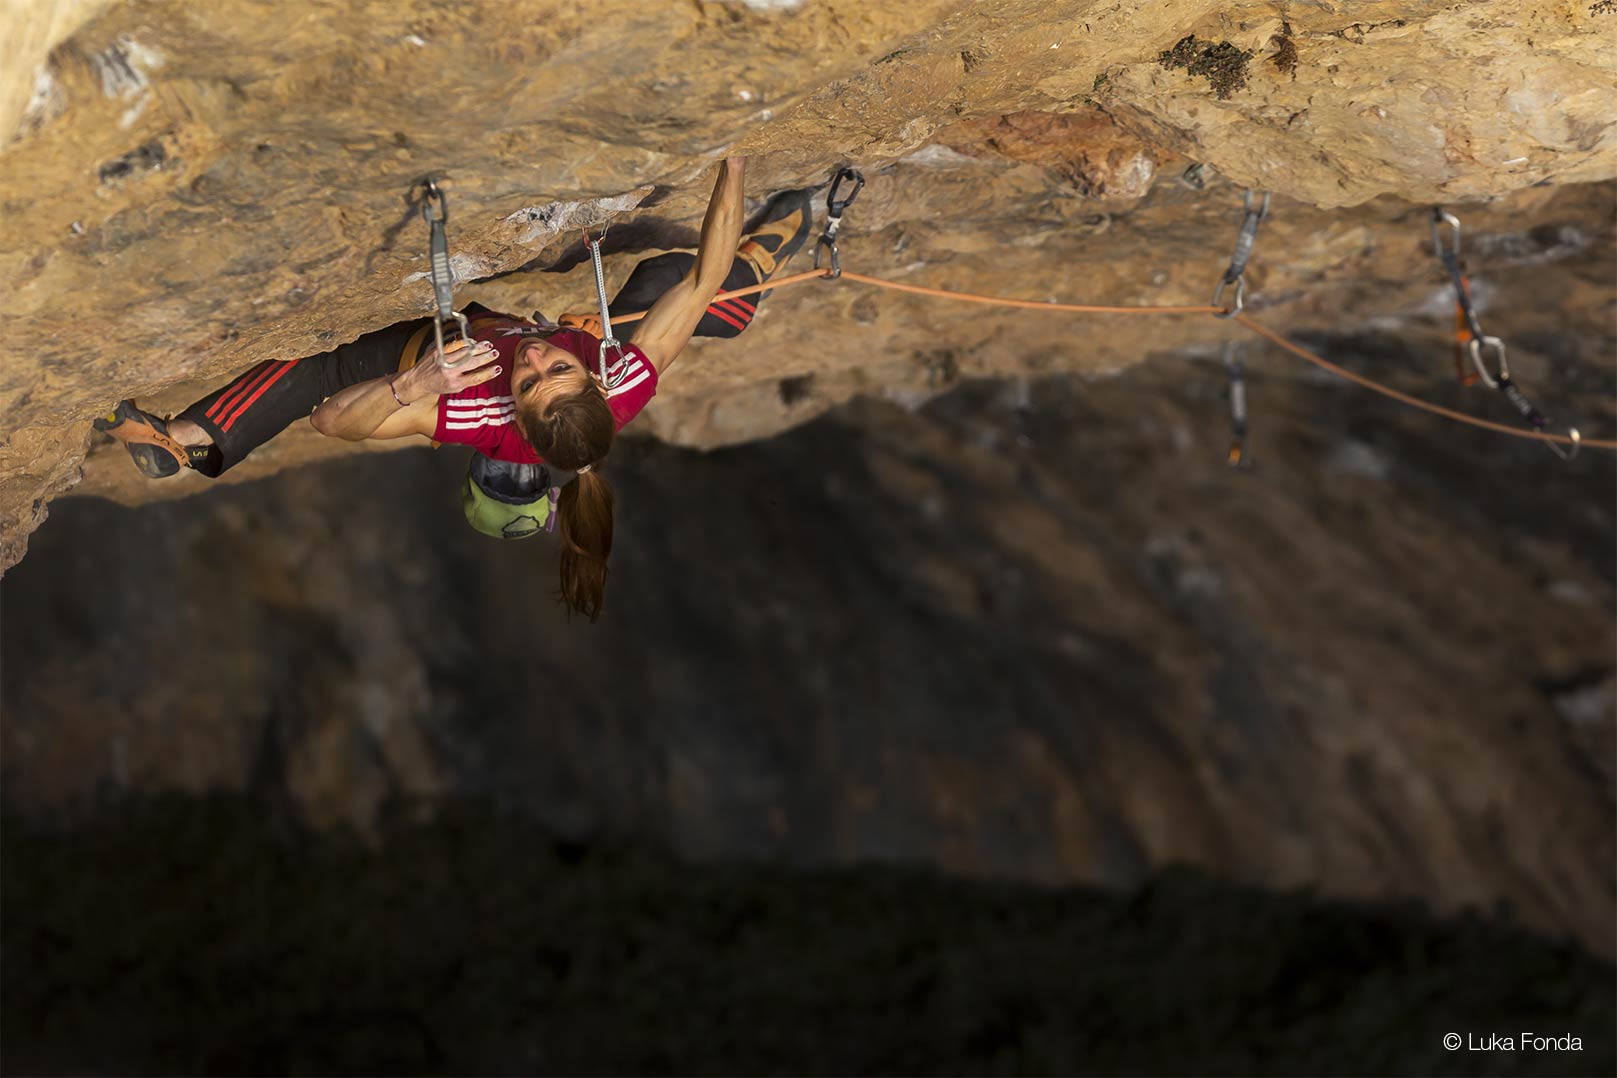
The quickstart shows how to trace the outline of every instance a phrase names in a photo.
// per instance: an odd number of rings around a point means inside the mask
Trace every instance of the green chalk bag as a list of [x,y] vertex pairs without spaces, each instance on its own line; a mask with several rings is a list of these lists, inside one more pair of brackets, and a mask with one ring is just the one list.
[[468,523],[479,532],[499,539],[519,539],[555,529],[559,488],[551,487],[548,470],[542,464],[521,464],[497,460],[474,451],[462,487],[462,506]]

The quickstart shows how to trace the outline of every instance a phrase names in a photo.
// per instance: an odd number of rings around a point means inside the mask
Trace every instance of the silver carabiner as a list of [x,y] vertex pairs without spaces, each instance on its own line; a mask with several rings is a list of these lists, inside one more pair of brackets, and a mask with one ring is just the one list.
[[[1244,274],[1234,280],[1235,289],[1234,304],[1231,308],[1215,312],[1214,316],[1223,319],[1232,318],[1241,313],[1244,308]],[[1215,307],[1221,307],[1221,298],[1227,285],[1232,282],[1220,278],[1212,298],[1211,305]]]
[[1452,230],[1452,241],[1446,254],[1457,260],[1460,254],[1461,240],[1461,224],[1458,218],[1440,207],[1434,207],[1431,216],[1431,230],[1434,252],[1442,259],[1445,253],[1439,226],[1446,223]]
[[822,248],[828,248],[830,252],[830,267],[827,275],[829,279],[837,279],[841,274],[839,252],[835,240],[831,236],[833,231],[829,229],[817,241],[814,252],[812,267],[815,271],[820,269],[821,254]]
[[[1467,343],[1471,361],[1484,384],[1491,389],[1499,389],[1500,380],[1508,380],[1510,376],[1504,342],[1499,337],[1485,336],[1480,338],[1474,337]],[[1497,360],[1498,374],[1497,377],[1488,370],[1482,355],[1484,348],[1493,349]]]
[[466,345],[460,358],[452,362],[448,359],[443,333],[444,320],[435,317],[433,321],[439,366],[447,370],[455,369],[471,358],[475,346],[469,328],[469,324],[465,315],[459,312],[452,312],[452,318],[460,330],[460,338]]

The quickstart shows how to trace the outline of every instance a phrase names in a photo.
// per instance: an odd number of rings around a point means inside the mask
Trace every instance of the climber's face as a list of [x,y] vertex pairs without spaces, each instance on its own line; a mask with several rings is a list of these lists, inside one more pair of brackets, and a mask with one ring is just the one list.
[[599,391],[599,386],[580,359],[567,350],[554,346],[541,339],[524,342],[513,362],[511,384],[516,409],[544,415],[556,400],[590,390]]

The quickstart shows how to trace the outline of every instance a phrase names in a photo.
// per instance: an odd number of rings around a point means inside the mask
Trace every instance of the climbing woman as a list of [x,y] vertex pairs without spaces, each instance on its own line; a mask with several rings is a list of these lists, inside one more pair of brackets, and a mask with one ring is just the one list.
[[810,229],[809,191],[790,191],[773,199],[742,244],[744,160],[736,157],[723,163],[709,203],[695,254],[676,251],[641,262],[611,305],[619,312],[649,308],[601,382],[596,370],[599,344],[587,318],[562,318],[575,328],[533,322],[469,305],[470,340],[445,344],[450,357],[471,347],[471,357],[447,368],[437,361],[430,319],[398,324],[318,356],[285,362],[265,361],[166,421],[125,402],[94,426],[123,441],[143,473],[157,479],[188,467],[216,477],[304,415],[325,435],[352,440],[422,437],[476,448],[466,497],[501,497],[499,479],[545,463],[577,474],[561,491],[556,507],[560,536],[560,599],[594,621],[602,607],[613,534],[613,493],[602,469],[617,431],[646,407],[664,373],[694,335],[734,337],[750,324],[761,296],[715,301],[717,292],[767,282],[802,244]]

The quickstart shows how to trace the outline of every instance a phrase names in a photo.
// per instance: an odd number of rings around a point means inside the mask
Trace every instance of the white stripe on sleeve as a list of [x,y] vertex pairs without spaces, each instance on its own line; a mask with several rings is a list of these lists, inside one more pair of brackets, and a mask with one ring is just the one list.
[[443,425],[445,430],[465,430],[488,426],[493,427],[500,427],[514,425],[509,417],[485,417],[474,421],[464,422],[447,422]]
[[462,419],[470,419],[482,416],[491,416],[510,415],[514,414],[514,405],[495,405],[479,408],[457,408],[450,405],[446,413],[449,418]]
[[[630,373],[634,375],[608,392],[608,398],[615,397],[632,389],[648,379],[651,375],[651,371],[642,365],[630,368]],[[638,374],[632,373],[638,370]]]

